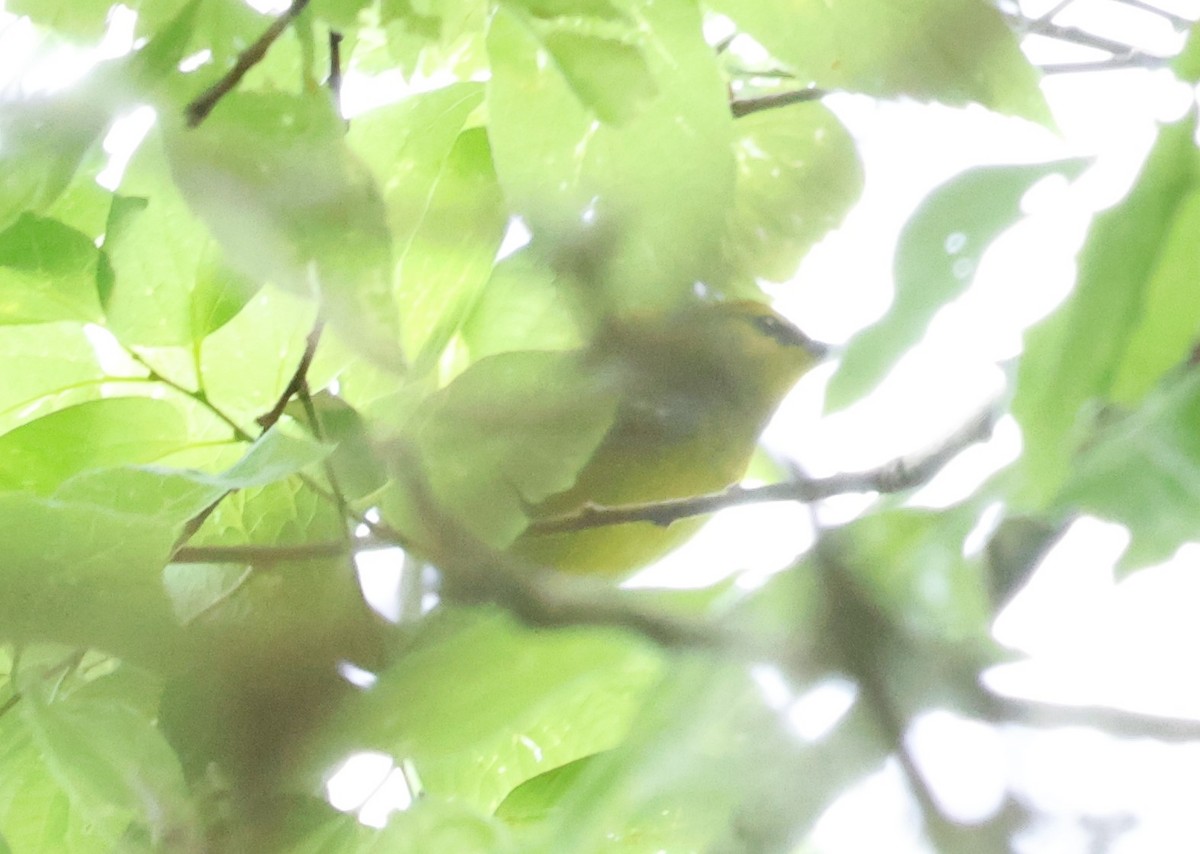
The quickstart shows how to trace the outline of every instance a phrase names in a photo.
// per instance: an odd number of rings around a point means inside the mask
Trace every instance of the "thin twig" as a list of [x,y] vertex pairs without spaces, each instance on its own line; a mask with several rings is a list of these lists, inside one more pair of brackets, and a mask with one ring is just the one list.
[[1152,69],[1164,67],[1171,62],[1171,58],[1142,54],[1133,56],[1115,57],[1090,62],[1050,63],[1037,66],[1043,75],[1052,75],[1076,73],[1087,73],[1131,69]]
[[896,492],[924,484],[962,450],[989,437],[994,426],[997,410],[990,408],[978,414],[933,450],[913,460],[899,459],[879,468],[863,472],[838,474],[827,478],[795,479],[786,482],[759,487],[734,486],[718,493],[650,503],[616,506],[586,505],[567,515],[536,520],[529,525],[528,532],[535,534],[562,533],[633,522],[646,522],[665,527],[678,520],[741,505],[787,501],[806,503],[842,494],[868,492]]
[[1059,25],[1047,20],[1040,19],[1032,20],[1020,15],[1009,14],[1005,16],[1014,27],[1021,31],[1042,36],[1056,40],[1104,51],[1119,56],[1126,56],[1138,54],[1136,46],[1113,39],[1106,38],[1076,27]]
[[295,18],[300,15],[308,4],[309,0],[293,0],[291,6],[274,21],[254,43],[240,53],[233,67],[216,83],[188,104],[185,111],[186,120],[189,127],[196,127],[206,118],[219,101],[223,97],[235,88],[249,70],[262,60],[271,46]]
[[[448,600],[467,605],[495,604],[530,626],[548,628],[588,626],[620,629],[635,633],[664,648],[706,649],[756,661],[778,655],[782,640],[718,622],[677,617],[635,602],[630,594],[602,581],[560,573],[491,549],[440,508],[431,493],[415,455],[398,448],[397,455],[405,460],[398,472],[435,541],[422,543],[420,551],[442,574],[441,594]],[[414,545],[385,523],[358,517],[376,539],[408,549]]]
[[754,113],[783,107],[795,104],[819,100],[829,94],[826,90],[815,88],[807,88],[751,98],[737,99],[731,102],[730,107],[732,115],[737,119]]
[[1200,720],[1148,714],[1108,707],[1089,705],[1069,705],[1039,700],[1010,697],[984,689],[984,716],[994,721],[1040,728],[1082,726],[1099,730],[1113,736],[1125,738],[1150,738],[1169,743],[1200,742]]
[[257,418],[256,422],[265,432],[278,422],[290,401],[307,385],[307,375],[323,332],[323,322],[318,320],[306,339],[305,349],[292,376],[274,405],[268,412]]

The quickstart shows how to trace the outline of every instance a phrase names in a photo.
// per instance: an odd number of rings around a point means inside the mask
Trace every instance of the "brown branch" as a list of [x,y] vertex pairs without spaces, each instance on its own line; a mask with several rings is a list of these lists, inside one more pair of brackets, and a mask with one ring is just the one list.
[[1200,720],[1148,714],[1102,706],[1086,705],[1067,705],[1039,700],[1010,697],[982,688],[983,695],[984,716],[994,721],[1041,728],[1054,727],[1085,726],[1102,731],[1109,735],[1124,738],[1150,738],[1169,743],[1192,742],[1200,741]]
[[1139,53],[1131,56],[1117,56],[1090,62],[1050,63],[1036,66],[1043,75],[1050,75],[1076,73],[1090,73],[1106,71],[1130,69],[1152,69],[1164,67],[1171,62],[1171,58]]
[[750,98],[736,99],[730,103],[731,114],[737,119],[754,113],[784,107],[794,104],[819,100],[830,93],[826,90],[815,88],[808,88]]
[[285,561],[315,559],[346,555],[369,544],[363,541],[350,543],[340,540],[294,545],[252,545],[204,546],[182,546],[172,556],[169,562],[179,564],[216,563],[241,563],[257,565],[269,565]]
[[864,472],[840,474],[825,478],[800,479],[759,487],[732,486],[723,492],[658,502],[617,506],[586,505],[571,514],[536,520],[527,529],[529,533],[540,534],[573,532],[598,527],[644,521],[663,527],[684,518],[707,514],[730,507],[751,504],[790,501],[805,503],[842,494],[864,492],[896,492],[924,484],[962,450],[990,437],[997,413],[991,407],[976,416],[932,451],[914,460],[899,459],[879,468]]
[[264,433],[278,422],[293,397],[307,389],[307,374],[318,347],[323,329],[323,322],[318,320],[307,337],[305,349],[291,378],[271,410],[256,419],[256,423],[261,427]]
[[356,520],[367,526],[375,540],[418,552],[442,573],[441,593],[445,600],[467,605],[496,604],[530,626],[549,628],[588,626],[621,629],[635,633],[664,648],[705,649],[754,660],[777,658],[781,649],[791,649],[796,643],[749,632],[722,622],[677,617],[663,612],[660,607],[643,607],[627,592],[614,588],[611,583],[580,576],[567,575],[491,549],[440,508],[430,491],[415,455],[401,448],[396,448],[397,470],[432,539],[417,546],[387,524],[358,516]]
[[1100,50],[1119,56],[1130,56],[1139,54],[1137,47],[1127,43],[1097,35],[1077,27],[1059,25],[1044,19],[1030,19],[1020,15],[1008,14],[1005,18],[1021,33],[1038,35],[1059,41]]
[[333,98],[338,114],[342,115],[341,104],[341,92],[343,79],[342,70],[341,45],[344,39],[342,33],[330,30],[329,37],[330,68],[328,86]]
[[194,128],[203,122],[222,97],[232,91],[249,71],[264,58],[268,50],[292,21],[302,13],[310,0],[293,0],[291,6],[274,21],[255,42],[240,53],[234,65],[222,78],[186,106],[185,113],[187,125]]

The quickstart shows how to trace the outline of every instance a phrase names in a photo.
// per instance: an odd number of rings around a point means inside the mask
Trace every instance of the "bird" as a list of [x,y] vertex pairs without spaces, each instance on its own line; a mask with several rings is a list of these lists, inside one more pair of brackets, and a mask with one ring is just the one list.
[[[600,319],[588,343],[572,350],[512,351],[482,357],[417,405],[397,444],[406,452],[392,455],[398,483],[407,483],[412,451],[419,458],[427,479],[428,495],[482,542],[525,563],[568,573],[624,577],[674,549],[699,528],[703,518],[687,518],[667,524],[643,521],[553,531],[543,523],[595,508],[645,504],[717,492],[742,478],[764,428],[786,393],[827,351],[764,303],[749,301],[696,301],[674,309],[621,314]],[[413,491],[399,488],[383,501],[383,512],[416,546],[439,539]]]

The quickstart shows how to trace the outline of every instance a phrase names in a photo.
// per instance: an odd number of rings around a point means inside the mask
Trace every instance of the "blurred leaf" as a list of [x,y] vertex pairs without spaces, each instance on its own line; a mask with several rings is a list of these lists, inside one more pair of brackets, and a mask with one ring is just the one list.
[[[399,439],[416,449],[435,498],[447,509],[452,509],[473,533],[495,548],[507,547],[527,525],[526,511],[546,498],[569,488],[612,424],[618,397],[612,378],[587,366],[578,352],[529,352],[502,353],[479,361],[423,403]],[[421,509],[407,506],[405,495],[394,491],[388,510],[410,524],[421,525]]]
[[153,516],[119,512],[89,503],[40,498],[24,493],[0,493],[0,539],[6,546],[4,573],[0,573],[0,637],[5,641],[50,640],[78,647],[96,647],[137,661],[160,665],[174,660],[178,652],[177,627],[159,577],[179,531]]
[[402,324],[419,372],[431,368],[466,317],[490,273],[504,231],[505,215],[484,129],[477,128],[462,132],[451,149],[421,218],[418,230],[413,234],[400,260],[397,300],[404,312]]
[[871,0],[794,0],[777,3],[759,3],[742,0],[716,0],[711,8],[727,16],[793,71],[800,81],[823,89],[844,90],[888,98],[906,96],[956,105],[977,102],[990,109],[1051,125],[1050,111],[1039,88],[1039,74],[1020,51],[1018,40],[995,7],[984,0],[905,0],[884,4]]
[[884,755],[877,740],[855,715],[819,744],[808,744],[787,729],[786,711],[767,708],[763,692],[744,669],[695,656],[676,660],[670,674],[650,693],[628,736],[612,750],[598,754],[514,793],[514,803],[502,807],[502,816],[516,820],[524,852],[587,851],[643,852],[664,850],[761,851],[789,850],[843,788],[879,763]]
[[106,29],[106,22],[112,6],[111,0],[7,0],[7,11],[12,14],[28,16],[37,23],[63,35],[84,41],[99,42]]
[[0,98],[0,137],[5,141],[0,151],[0,173],[5,177],[0,183],[0,228],[7,228],[23,210],[40,211],[53,202],[67,187],[88,150],[96,142],[111,118],[109,98],[102,97],[97,90],[101,75],[94,74],[77,85],[48,94],[41,94],[18,99]]
[[185,849],[198,843],[193,808],[177,758],[150,720],[123,704],[71,699],[49,703],[41,697],[38,686],[25,686],[20,709],[47,766],[68,795],[70,806],[88,821],[103,824],[119,816],[135,819],[149,827],[155,840],[169,840]]
[[219,328],[235,316],[261,286],[237,274],[224,263],[215,244],[174,188],[156,135],[142,143],[126,172],[120,188],[125,195],[114,196],[104,247],[116,278],[104,299],[110,327],[125,344],[159,346],[188,344]]
[[1196,426],[1200,417],[1200,377],[1193,371],[1178,381],[1152,392],[1137,410],[1099,429],[1091,443],[1077,455],[1056,504],[1069,509],[1078,508],[1128,526],[1132,540],[1119,565],[1124,571],[1167,559],[1183,543],[1195,539],[1200,517],[1200,439]]
[[745,276],[781,282],[791,278],[808,248],[838,223],[862,191],[862,168],[852,139],[834,114],[821,104],[807,104],[752,114],[739,118],[734,125],[734,149],[738,168],[735,202],[729,216],[726,252],[734,269]]
[[8,845],[21,854],[101,854],[111,850],[111,840],[120,832],[127,822],[118,818],[117,822],[86,822],[70,808],[67,796],[46,765],[23,716],[14,711],[0,719],[0,799],[0,828]]
[[[311,397],[312,404],[319,420],[320,432],[325,442],[334,447],[330,459],[343,496],[352,499],[362,498],[378,490],[387,482],[386,469],[372,445],[365,421],[357,411],[343,400],[327,392],[321,392]],[[304,419],[308,413],[301,414],[302,405],[295,403],[288,407],[295,417]]]
[[554,275],[530,247],[517,252],[498,262],[462,330],[462,336],[473,360],[512,350],[566,350],[578,348],[584,343],[578,323],[571,310],[571,306]]
[[[1192,262],[1179,259],[1172,248],[1156,288],[1152,286],[1156,266],[1164,257],[1164,237],[1169,244],[1174,219],[1182,211],[1189,217],[1195,213],[1184,203],[1191,195],[1198,158],[1194,142],[1195,112],[1163,130],[1131,192],[1119,205],[1097,216],[1080,256],[1077,285],[1061,308],[1028,332],[1012,409],[1022,428],[1024,452],[1016,470],[1018,501],[1036,507],[1049,501],[1070,472],[1074,454],[1090,425],[1089,403],[1111,394],[1133,339],[1140,339],[1135,357],[1143,364],[1128,368],[1124,384],[1127,395],[1155,374],[1141,375],[1141,369],[1162,370],[1163,362],[1180,349],[1181,331],[1196,310],[1178,305],[1179,286],[1177,278]],[[1170,327],[1171,333],[1162,350],[1141,336]],[[1161,300],[1148,314],[1142,313],[1151,294]],[[1184,321],[1177,324],[1169,314],[1183,311]],[[1138,329],[1146,316],[1144,332]]]
[[320,297],[326,316],[364,353],[386,365],[399,366],[398,316],[391,292],[392,253],[384,206],[368,172],[344,144],[344,124],[324,91],[301,97],[275,93],[235,92],[223,98],[201,126],[191,129],[169,126],[165,137],[172,173],[185,198],[208,227],[235,269],[254,280],[269,280],[298,294]]
[[426,789],[434,796],[448,797],[490,812],[514,787],[546,770],[609,747],[622,738],[647,689],[657,680],[661,661],[654,650],[633,639],[610,631],[579,629],[540,633],[514,624],[510,617],[482,612],[445,611],[426,620],[414,642],[352,711],[346,731],[364,743],[412,760]]
[[726,88],[718,73],[714,55],[702,39],[696,10],[687,6],[614,3],[631,22],[657,93],[621,126],[603,124],[580,100],[556,64],[546,61],[545,50],[530,22],[502,6],[491,18],[487,39],[493,74],[488,85],[489,133],[498,176],[513,209],[523,216],[559,269],[575,275],[589,308],[669,307],[691,296],[694,281],[710,279],[716,271],[722,233],[733,190],[732,124]]
[[913,635],[959,643],[986,639],[991,612],[985,580],[976,560],[963,557],[963,542],[976,525],[980,509],[968,504],[943,510],[897,509],[867,515],[835,531],[829,540],[875,604]]
[[1063,523],[1053,524],[1039,518],[1028,516],[1014,516],[1004,520],[990,538],[986,547],[989,586],[994,612],[998,614],[1025,584],[1048,551],[1056,544],[1068,527]]
[[1020,217],[1019,200],[1039,180],[1055,173],[1075,177],[1084,164],[1079,160],[1026,165],[975,167],[933,190],[907,223],[901,235],[894,264],[896,297],[884,318],[852,338],[828,387],[826,411],[842,409],[871,391],[905,351],[919,340],[935,313],[969,286],[979,261],[989,244]]
[[469,116],[483,101],[483,88],[478,83],[461,83],[411,97],[355,120],[348,140],[372,170],[382,190],[398,255],[397,300],[401,313],[401,327],[406,351],[427,369],[445,347],[488,277],[504,227],[505,215],[483,129],[462,130]]
[[1183,49],[1172,62],[1172,66],[1176,74],[1181,80],[1195,84],[1200,82],[1200,27],[1192,26],[1187,41]]
[[96,272],[99,255],[94,243],[85,235],[56,220],[22,214],[14,224],[0,234],[0,325],[12,323],[32,323],[63,320],[96,321],[101,317],[96,289]]
[[[1193,152],[1191,173],[1178,175],[1180,184],[1190,179],[1192,191],[1179,199],[1166,221],[1145,224],[1159,237],[1159,244],[1152,249],[1142,288],[1143,303],[1138,321],[1130,333],[1126,351],[1117,371],[1109,397],[1118,404],[1137,404],[1163,376],[1185,362],[1200,339],[1200,302],[1195,299],[1195,283],[1200,280],[1200,252],[1196,252],[1195,237],[1200,231],[1200,154]],[[1109,275],[1111,270],[1088,270],[1101,275]]]
[[69,476],[88,469],[133,463],[151,462],[190,443],[178,410],[165,401],[141,397],[126,397],[91,401],[66,408],[37,419],[0,436],[0,488],[49,492]]

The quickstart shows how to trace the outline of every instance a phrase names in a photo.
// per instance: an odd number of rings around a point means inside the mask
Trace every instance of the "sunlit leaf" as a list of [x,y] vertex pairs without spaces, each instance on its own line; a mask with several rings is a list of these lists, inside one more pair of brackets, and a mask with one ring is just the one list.
[[[1179,305],[1181,277],[1192,263],[1170,243],[1176,216],[1193,217],[1190,201],[1198,162],[1194,142],[1195,114],[1163,129],[1134,187],[1121,203],[1098,216],[1080,257],[1078,283],[1068,299],[1055,313],[1028,332],[1012,411],[1022,426],[1024,450],[1017,473],[1021,498],[1036,505],[1048,501],[1069,472],[1075,450],[1086,436],[1090,419],[1089,404],[1112,394],[1114,381],[1121,375],[1125,397],[1144,387],[1174,358],[1183,357],[1188,326],[1195,330],[1194,308]],[[1134,364],[1123,366],[1135,338]],[[1147,341],[1146,334],[1163,333],[1163,342]],[[1143,316],[1147,299],[1161,300]],[[1156,282],[1155,273],[1160,262],[1165,263]]]
[[1017,39],[994,6],[982,0],[903,0],[887,3],[865,0],[791,0],[775,3],[717,0],[711,8],[729,17],[795,73],[799,83],[884,97],[908,96],[951,104],[978,102],[991,109],[1049,124],[1050,113],[1038,86],[1038,74],[1020,51]]
[[501,7],[491,19],[487,38],[493,73],[488,86],[489,132],[498,175],[512,206],[523,216],[557,265],[581,281],[585,301],[602,306],[669,306],[691,295],[694,282],[714,275],[724,221],[733,190],[732,123],[725,86],[718,75],[715,58],[701,37],[695,10],[686,6],[614,3],[635,25],[657,93],[621,126],[606,125],[582,104],[556,64],[548,62],[537,33],[518,15]]
[[117,816],[126,816],[150,827],[152,838],[186,844],[190,835],[195,840],[193,808],[177,758],[151,720],[123,704],[73,699],[50,703],[40,696],[38,687],[26,688],[20,708],[46,764],[69,797],[70,806],[88,820],[103,823]]
[[206,224],[235,269],[254,280],[266,279],[295,293],[320,297],[327,316],[364,352],[385,363],[398,365],[398,317],[391,291],[392,252],[384,205],[368,172],[344,144],[344,124],[323,92],[301,97],[272,93],[238,93],[227,95],[199,128],[170,127],[165,137],[172,172],[185,198]]
[[852,139],[833,113],[820,104],[805,104],[743,116],[734,123],[734,148],[738,169],[735,202],[729,216],[726,252],[735,271],[744,276],[783,282],[792,276],[807,249],[840,221],[861,192],[862,171]]
[[1200,416],[1200,379],[1193,373],[1149,395],[1137,411],[1099,430],[1091,444],[1076,457],[1057,503],[1067,510],[1081,509],[1128,526],[1132,542],[1120,561],[1125,571],[1168,558],[1183,543],[1195,539],[1200,511],[1200,435],[1195,427]]
[[0,488],[47,492],[71,475],[88,469],[122,464],[152,462],[188,444],[188,435],[178,411],[169,403],[156,399],[127,397],[93,401],[66,408],[37,419],[0,436]]
[[99,255],[93,242],[85,235],[57,221],[24,214],[14,224],[0,234],[0,324],[41,322],[72,319],[93,322],[100,317],[95,281]]

